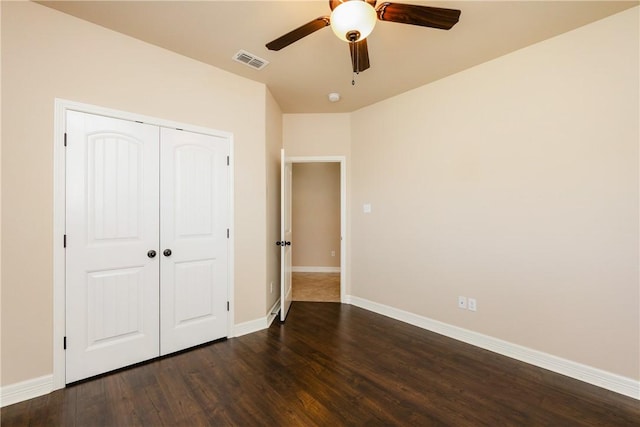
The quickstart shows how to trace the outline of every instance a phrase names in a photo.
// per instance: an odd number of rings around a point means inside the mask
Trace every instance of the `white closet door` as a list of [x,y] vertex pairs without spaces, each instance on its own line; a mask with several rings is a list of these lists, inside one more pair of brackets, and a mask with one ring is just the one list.
[[229,168],[226,161],[230,151],[228,140],[207,135],[163,128],[161,132],[161,246],[160,251],[161,261],[161,355],[163,355],[227,336],[227,257],[229,213]]
[[150,257],[149,251],[158,249],[159,236],[158,139],[159,128],[149,125],[77,112],[67,112],[66,237],[66,329],[67,339],[66,362],[66,383],[75,381],[155,357],[159,352],[158,289],[160,255]]

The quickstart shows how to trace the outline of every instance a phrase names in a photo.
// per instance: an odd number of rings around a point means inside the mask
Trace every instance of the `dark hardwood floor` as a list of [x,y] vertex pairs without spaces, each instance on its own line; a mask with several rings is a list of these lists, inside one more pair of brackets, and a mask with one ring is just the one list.
[[456,426],[640,426],[640,402],[635,400],[444,337],[352,306],[335,303],[294,302],[285,325],[276,322],[267,330],[202,347],[68,387],[45,396],[3,408],[0,415],[2,426],[195,426],[199,425],[274,426],[410,425],[415,426],[447,425]]

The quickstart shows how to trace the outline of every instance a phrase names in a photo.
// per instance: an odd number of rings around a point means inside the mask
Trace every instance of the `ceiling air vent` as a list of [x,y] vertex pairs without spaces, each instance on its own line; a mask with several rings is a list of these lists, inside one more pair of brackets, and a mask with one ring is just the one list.
[[266,60],[258,57],[244,50],[241,50],[234,54],[233,59],[238,62],[242,63],[250,67],[255,69],[260,70],[268,65],[270,63]]

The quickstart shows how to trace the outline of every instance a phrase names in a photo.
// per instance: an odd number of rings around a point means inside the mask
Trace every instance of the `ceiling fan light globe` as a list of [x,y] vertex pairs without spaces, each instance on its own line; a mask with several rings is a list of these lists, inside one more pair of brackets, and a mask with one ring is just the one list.
[[361,35],[356,41],[365,39],[372,31],[375,26],[377,19],[377,15],[374,8],[368,2],[361,0],[349,0],[335,7],[331,14],[330,20],[332,30],[339,39],[348,42],[354,41],[349,39],[349,33],[357,32]]

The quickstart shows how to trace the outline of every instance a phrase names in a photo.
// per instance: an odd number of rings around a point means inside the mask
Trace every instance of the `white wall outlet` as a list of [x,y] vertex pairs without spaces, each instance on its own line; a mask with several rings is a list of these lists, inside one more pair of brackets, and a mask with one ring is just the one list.
[[475,298],[468,298],[467,302],[468,306],[468,309],[471,311],[477,311],[477,302]]
[[335,250],[332,250],[331,252],[331,256],[334,257],[335,257]]
[[372,208],[371,204],[368,203],[363,205],[363,212],[366,213],[370,213],[372,212]]
[[464,296],[459,296],[458,299],[458,308],[462,309],[466,309],[467,307],[467,298]]

